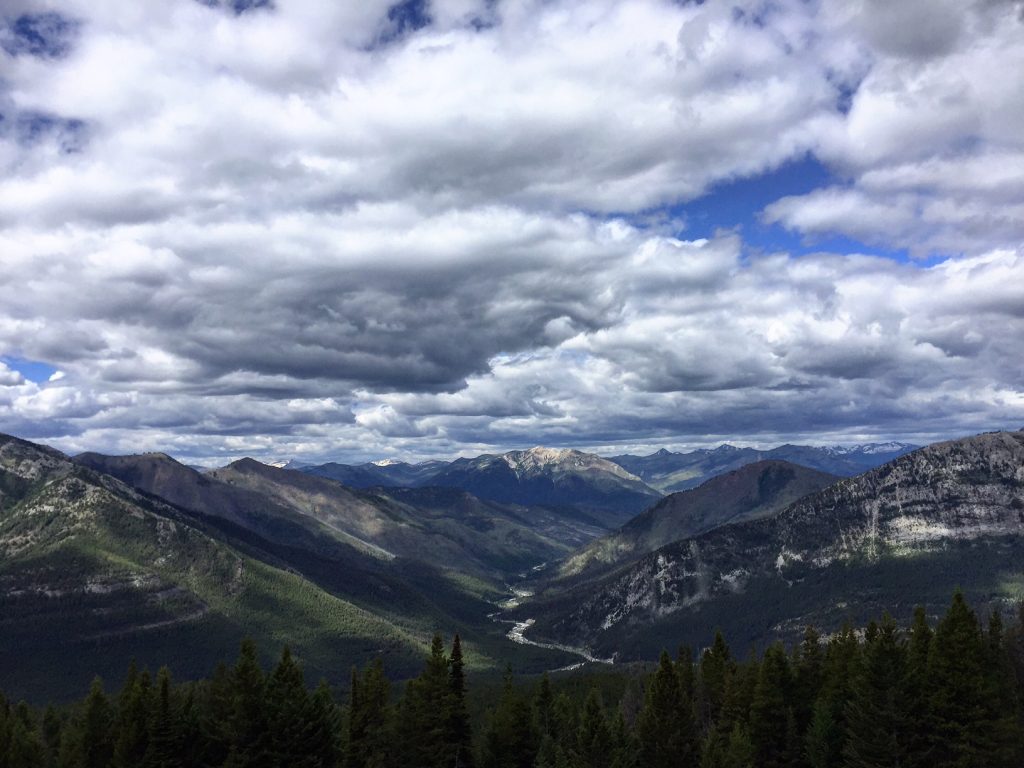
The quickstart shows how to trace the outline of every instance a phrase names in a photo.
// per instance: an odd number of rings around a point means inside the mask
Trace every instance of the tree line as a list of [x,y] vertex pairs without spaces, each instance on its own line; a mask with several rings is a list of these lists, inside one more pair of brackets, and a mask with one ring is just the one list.
[[735,657],[721,633],[696,657],[685,647],[673,658],[664,652],[654,671],[626,670],[623,694],[608,702],[596,685],[580,696],[546,675],[529,684],[518,684],[507,671],[501,690],[487,696],[482,716],[470,717],[461,642],[456,634],[449,652],[436,635],[421,675],[407,682],[397,697],[379,659],[352,674],[347,697],[339,705],[324,682],[310,692],[300,666],[286,647],[272,670],[262,669],[254,643],[244,642],[234,666],[220,665],[208,680],[176,684],[165,667],[154,676],[131,663],[119,692],[109,696],[98,678],[84,699],[68,707],[38,710],[0,698],[0,768],[453,768],[925,768],[1013,768],[1024,764],[1024,631],[1021,623],[1006,631],[998,611],[982,623],[958,592],[945,614],[933,628],[920,607],[906,630],[887,615],[856,632],[850,625],[825,639],[808,627],[801,642],[788,651],[780,642],[742,660]]

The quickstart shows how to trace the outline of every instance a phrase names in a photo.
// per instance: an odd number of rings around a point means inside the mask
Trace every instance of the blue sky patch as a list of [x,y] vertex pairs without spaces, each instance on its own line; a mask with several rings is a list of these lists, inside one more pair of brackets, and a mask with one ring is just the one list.
[[39,361],[35,361],[13,356],[0,356],[0,362],[4,363],[8,368],[18,372],[28,380],[37,383],[42,383],[48,381],[52,375],[58,371],[57,368],[47,363]]
[[777,224],[762,221],[760,215],[764,208],[783,197],[808,194],[816,189],[844,183],[814,157],[809,155],[765,173],[717,185],[699,199],[670,208],[670,216],[684,218],[687,228],[679,234],[689,239],[713,236],[716,230],[739,227],[746,247],[767,252],[786,251],[798,255],[825,251],[843,254],[855,253],[882,256],[901,261],[909,260],[905,250],[880,248],[837,234],[809,238]]

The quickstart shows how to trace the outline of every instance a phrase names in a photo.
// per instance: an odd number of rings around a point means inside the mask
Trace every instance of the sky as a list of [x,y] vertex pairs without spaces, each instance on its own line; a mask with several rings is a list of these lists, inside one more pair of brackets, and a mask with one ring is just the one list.
[[433,0],[326,3],[319,0],[104,0],[5,0],[0,9],[0,430],[76,453],[164,451],[193,463],[217,464],[241,456],[350,461],[464,455],[538,445],[578,447],[607,454],[719,444],[844,443],[894,439],[922,442],[1024,424],[1024,4],[1002,0],[812,0],[673,2],[666,0]]

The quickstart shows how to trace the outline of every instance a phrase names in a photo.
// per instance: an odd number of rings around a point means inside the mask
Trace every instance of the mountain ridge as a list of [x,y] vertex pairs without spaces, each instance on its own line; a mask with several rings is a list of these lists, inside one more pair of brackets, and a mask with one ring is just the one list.
[[1000,432],[943,442],[912,452],[857,477],[845,479],[797,501],[770,518],[732,523],[667,545],[608,575],[562,592],[542,593],[517,611],[536,617],[535,629],[542,638],[591,647],[598,656],[618,647],[630,655],[657,653],[656,644],[671,636],[679,642],[696,635],[695,626],[722,623],[750,641],[794,636],[805,623],[834,627],[848,609],[861,615],[882,603],[943,601],[958,586],[986,598],[1022,595],[1016,586],[1024,572],[1024,432]]

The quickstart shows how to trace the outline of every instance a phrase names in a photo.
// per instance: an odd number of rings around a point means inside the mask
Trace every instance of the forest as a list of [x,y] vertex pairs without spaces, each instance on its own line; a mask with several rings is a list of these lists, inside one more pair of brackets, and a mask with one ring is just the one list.
[[910,627],[900,627],[887,614],[859,629],[848,625],[827,637],[808,627],[801,642],[789,649],[779,643],[740,658],[719,632],[697,653],[683,646],[673,658],[666,650],[656,665],[627,667],[602,675],[586,672],[517,680],[508,671],[500,685],[475,686],[467,677],[459,635],[449,647],[436,635],[420,675],[399,685],[391,682],[380,660],[352,672],[349,688],[339,701],[324,682],[310,690],[300,664],[285,647],[273,669],[263,670],[255,644],[244,641],[234,665],[220,664],[208,679],[178,683],[165,667],[154,675],[130,662],[119,690],[109,692],[98,678],[83,698],[68,706],[38,709],[0,697],[0,768],[212,768],[216,766],[274,768],[721,768],[1014,767],[1024,764],[1024,632],[1021,620],[1006,628],[998,610],[981,620],[958,591],[943,616],[932,620],[919,608]]

